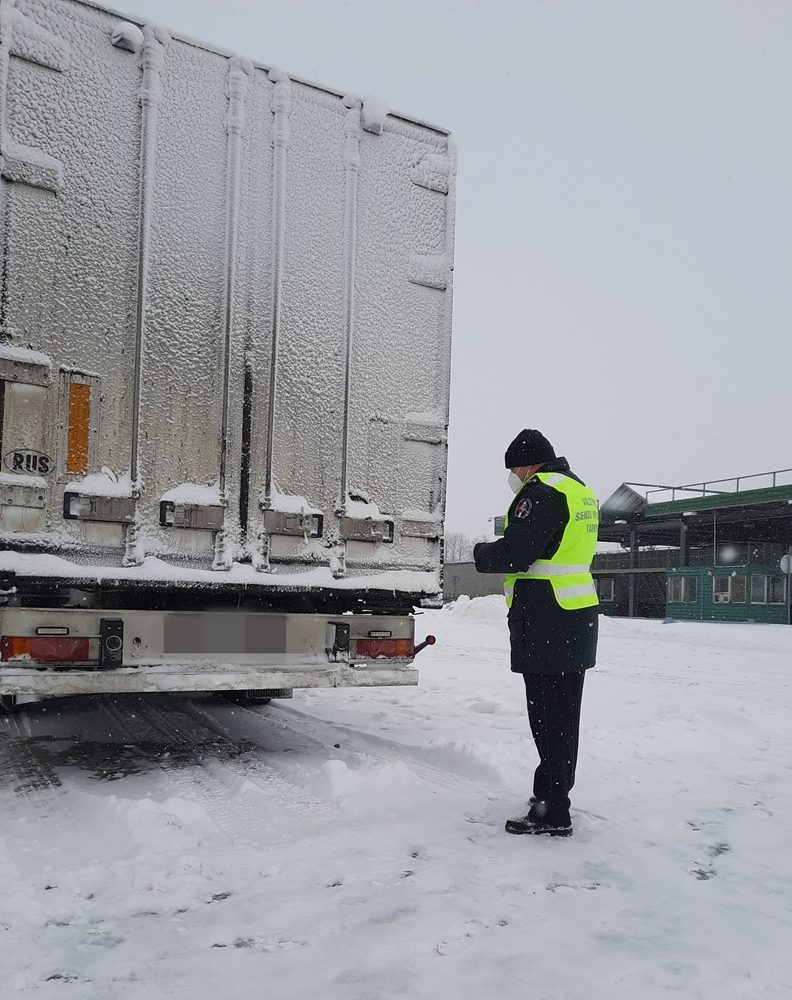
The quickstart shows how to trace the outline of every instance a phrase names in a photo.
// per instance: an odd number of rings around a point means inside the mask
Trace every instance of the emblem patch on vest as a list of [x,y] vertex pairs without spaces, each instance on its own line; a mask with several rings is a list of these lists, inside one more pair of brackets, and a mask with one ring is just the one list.
[[532,508],[532,501],[526,498],[520,500],[515,509],[514,514],[515,518],[523,519],[527,518],[531,512]]

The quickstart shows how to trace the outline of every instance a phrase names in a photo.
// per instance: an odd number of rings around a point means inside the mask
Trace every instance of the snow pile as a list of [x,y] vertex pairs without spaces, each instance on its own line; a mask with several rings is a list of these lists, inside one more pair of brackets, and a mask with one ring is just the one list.
[[221,504],[219,489],[219,484],[210,485],[189,483],[183,483],[163,493],[161,500],[176,504],[184,504],[200,506],[217,506]]
[[387,518],[380,510],[377,503],[360,500],[354,500],[349,497],[347,497],[344,507],[345,515],[350,518],[361,520],[369,520],[379,522],[385,521]]
[[[173,564],[153,556],[147,556],[139,566],[121,567],[81,564],[50,554],[7,551],[0,551],[0,570],[26,576],[102,581],[136,580],[163,583],[226,585],[234,583],[265,587],[286,587],[290,589],[327,588],[349,590],[366,590],[399,591],[411,594],[437,594],[439,589],[437,573],[405,570],[374,572],[368,575],[350,575],[341,579],[334,578],[328,566],[302,571],[291,571],[259,573],[249,564],[234,563],[229,571],[220,574],[210,570],[199,570]],[[75,491],[78,483],[68,485]]]
[[290,495],[276,491],[272,491],[270,507],[275,511],[283,513],[309,514],[314,515],[323,513],[322,511],[309,502],[304,496],[298,495]]
[[386,796],[392,800],[397,795],[409,794],[421,782],[405,762],[396,761],[392,764],[382,764],[371,767],[349,767],[345,761],[338,759],[330,759],[321,766],[318,780],[312,785],[320,796],[336,799],[347,807],[351,806],[368,814],[372,797]]
[[38,490],[46,490],[48,486],[47,481],[42,477],[13,473],[0,472],[0,486],[21,486]]
[[472,599],[464,595],[444,607],[445,617],[452,619],[454,626],[459,623],[476,622],[489,624],[504,627],[506,620],[506,606],[504,597],[500,595],[493,595]]
[[121,476],[110,475],[104,472],[89,475],[79,480],[67,483],[63,491],[67,493],[76,493],[88,496],[127,498],[131,497],[133,492],[133,483],[128,473]]
[[50,357],[42,352],[37,351],[19,346],[7,341],[0,343],[0,359],[20,363],[42,367],[50,368],[52,363]]

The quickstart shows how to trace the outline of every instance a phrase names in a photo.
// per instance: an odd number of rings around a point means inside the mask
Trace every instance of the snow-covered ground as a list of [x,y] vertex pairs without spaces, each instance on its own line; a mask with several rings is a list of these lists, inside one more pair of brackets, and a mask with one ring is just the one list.
[[437,633],[438,645],[420,655],[420,688],[297,692],[293,701],[249,710],[211,698],[145,697],[72,699],[27,707],[0,722],[0,996],[74,1000],[178,997],[193,1000],[384,1000],[397,997],[433,1000],[646,1000],[669,997],[739,1000],[792,997],[792,630],[780,626],[676,624],[603,619],[599,668],[586,678],[578,784],[573,797],[574,837],[568,841],[510,837],[502,829],[504,818],[524,811],[536,756],[529,738],[521,679],[509,673],[502,601],[488,597],[421,617],[418,634]]

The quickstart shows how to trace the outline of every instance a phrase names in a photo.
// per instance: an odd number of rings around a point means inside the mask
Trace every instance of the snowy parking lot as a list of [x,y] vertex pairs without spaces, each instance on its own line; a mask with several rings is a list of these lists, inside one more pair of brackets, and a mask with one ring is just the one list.
[[421,684],[415,689],[297,691],[293,700],[255,708],[233,706],[213,697],[96,697],[36,703],[0,720],[0,937],[4,997],[69,1000],[178,997],[205,1000],[533,998],[540,1000],[647,1000],[670,996],[727,1000],[792,996],[792,630],[779,626],[682,624],[603,619],[599,667],[586,678],[578,783],[573,796],[574,837],[567,841],[507,836],[502,822],[524,811],[536,757],[529,737],[522,682],[508,671],[504,608],[499,598],[483,598],[420,617],[417,636],[434,632],[439,644],[420,655]]

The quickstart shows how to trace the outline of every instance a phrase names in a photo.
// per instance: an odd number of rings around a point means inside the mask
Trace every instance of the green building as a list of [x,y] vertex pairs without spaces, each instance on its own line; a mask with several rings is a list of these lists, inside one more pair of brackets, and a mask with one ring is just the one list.
[[677,487],[642,484],[622,484],[602,506],[599,541],[619,544],[615,551],[598,553],[592,566],[604,614],[677,619],[780,623],[788,623],[788,578],[779,567],[783,556],[792,551],[792,469],[759,475]]

